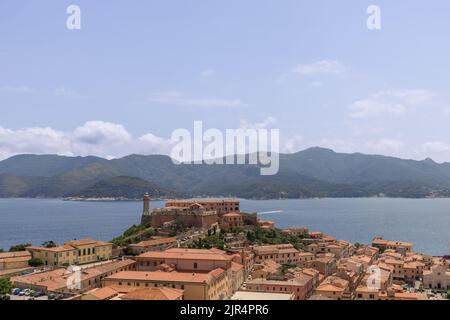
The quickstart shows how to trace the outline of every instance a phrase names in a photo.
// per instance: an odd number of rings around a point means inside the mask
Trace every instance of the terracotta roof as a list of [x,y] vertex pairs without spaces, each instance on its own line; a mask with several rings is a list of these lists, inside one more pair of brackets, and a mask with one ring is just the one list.
[[235,212],[229,212],[231,213],[227,213],[222,216],[224,217],[239,217],[243,216],[239,213]]
[[[48,291],[56,291],[67,286],[67,279],[70,275],[64,268],[60,268],[54,270],[38,273],[15,277],[11,278],[12,283],[16,282],[46,287]],[[81,269],[81,280],[83,281],[97,277],[135,263],[133,260],[121,260],[107,263],[93,267]]]
[[177,239],[174,237],[169,237],[171,238],[166,238],[154,239],[150,240],[142,241],[136,244],[132,244],[131,246],[136,247],[148,247],[160,245],[165,244],[173,243],[177,242]]
[[232,263],[231,267],[233,271],[238,271],[243,269],[243,265],[235,262],[232,262]]
[[68,242],[65,244],[70,245],[75,247],[94,244],[96,246],[102,246],[111,245],[111,243],[104,242],[91,239],[92,238],[85,238],[87,239],[73,240]]
[[170,288],[145,288],[141,289],[138,289],[130,292],[120,297],[121,300],[178,300],[183,297],[184,291],[182,290]]
[[194,260],[205,260],[226,261],[230,261],[234,258],[232,256],[228,256],[223,254],[208,250],[196,249],[188,249],[174,248],[161,252],[147,252],[142,254],[137,257],[140,258],[168,259],[183,260],[181,259]]
[[106,300],[110,299],[119,294],[120,293],[111,287],[103,287],[105,288],[100,288],[94,289],[88,292],[87,291],[87,295],[91,295],[100,300]]
[[17,252],[4,252],[0,253],[0,260],[10,258],[25,257],[29,257],[32,255],[27,251],[19,251]]
[[198,203],[198,202],[218,204],[219,203],[239,203],[239,200],[231,199],[232,198],[220,199],[206,199],[198,198],[195,198],[191,199],[186,199],[182,200],[178,199],[172,200],[167,200],[166,203]]
[[0,259],[0,262],[6,263],[23,262],[30,260],[30,256],[19,256],[21,257],[16,257]]
[[174,272],[162,272],[158,271],[154,272],[136,271],[122,271],[107,277],[106,280],[113,280],[120,281],[118,280],[128,281],[126,280],[135,281],[154,281],[177,282],[202,283],[208,283],[211,279],[211,275],[204,273],[196,273]]
[[40,251],[55,252],[55,253],[59,252],[63,252],[76,250],[75,248],[69,245],[61,245],[63,246],[58,246],[49,248],[36,246],[31,246],[26,248],[27,250],[34,251]]

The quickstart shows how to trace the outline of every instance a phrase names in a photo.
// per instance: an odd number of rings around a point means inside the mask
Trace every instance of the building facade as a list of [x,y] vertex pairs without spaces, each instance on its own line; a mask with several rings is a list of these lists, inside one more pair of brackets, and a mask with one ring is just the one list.
[[103,242],[90,239],[83,239],[81,240],[75,240],[67,242],[63,245],[49,248],[32,246],[25,248],[31,254],[33,258],[37,258],[43,261],[44,265],[49,266],[55,266],[90,263],[112,259],[112,243]]

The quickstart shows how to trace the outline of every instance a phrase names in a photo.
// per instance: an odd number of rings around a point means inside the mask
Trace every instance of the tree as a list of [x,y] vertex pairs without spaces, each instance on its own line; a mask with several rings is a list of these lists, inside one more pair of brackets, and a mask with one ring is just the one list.
[[0,248],[0,253],[4,252],[4,249],[2,248]]
[[25,251],[25,248],[31,246],[31,244],[17,244],[19,245],[15,245],[10,248],[9,252],[12,252]]
[[447,299],[449,299],[450,301],[450,291],[447,291],[446,298]]
[[356,249],[358,249],[362,247],[363,245],[357,242],[354,244],[354,245]]
[[50,241],[43,242],[42,245],[43,246],[46,248],[53,248],[57,246],[55,242],[50,240]]
[[0,278],[0,294],[4,295],[5,294],[10,294],[13,288],[13,286],[11,282],[6,278]]
[[297,266],[297,265],[293,263],[285,263],[287,264],[283,264],[281,268],[281,272],[284,274],[290,269],[298,267]]
[[123,254],[127,256],[137,256],[139,253],[134,250],[133,249],[129,247],[125,247],[123,250]]
[[28,262],[29,265],[33,267],[38,267],[43,265],[44,263],[41,259],[37,258],[31,258]]
[[248,232],[247,230],[247,240],[251,243],[253,244],[255,242],[256,238],[255,234],[254,232],[249,230]]

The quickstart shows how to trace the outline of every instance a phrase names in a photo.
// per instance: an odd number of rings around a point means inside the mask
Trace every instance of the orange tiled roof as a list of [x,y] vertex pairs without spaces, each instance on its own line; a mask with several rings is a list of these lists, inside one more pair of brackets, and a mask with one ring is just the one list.
[[29,257],[32,255],[27,251],[19,251],[17,252],[4,252],[0,253],[0,260],[10,258],[25,257]]
[[238,271],[243,269],[243,265],[235,262],[232,262],[232,263],[231,267],[233,271]]
[[147,252],[142,254],[137,257],[140,258],[144,258],[167,259],[173,259],[180,260],[184,259],[191,260],[229,261],[230,261],[234,258],[232,256],[228,256],[223,254],[208,250],[196,249],[190,249],[174,248],[161,252]]
[[140,289],[134,290],[120,297],[121,300],[178,300],[184,295],[183,290],[176,289],[170,288],[144,288]]
[[118,291],[113,288],[108,286],[108,287],[94,289],[86,293],[89,295],[93,296],[98,299],[101,300],[107,300],[112,298],[113,297],[118,295],[119,293]]
[[134,244],[131,246],[138,247],[149,247],[159,245],[172,243],[177,242],[177,239],[174,237],[169,237],[171,238],[166,238],[154,239],[150,240],[142,241],[136,244]]
[[123,271],[115,274],[111,275],[106,278],[108,280],[113,280],[120,281],[118,280],[143,281],[153,281],[176,282],[203,283],[208,283],[211,279],[211,275],[206,273],[197,273],[175,272],[162,272],[158,271],[156,272],[134,271]]
[[40,251],[55,252],[55,253],[59,252],[63,252],[76,250],[73,246],[67,245],[61,245],[63,246],[58,246],[49,248],[36,246],[31,246],[26,248],[27,250],[36,251]]

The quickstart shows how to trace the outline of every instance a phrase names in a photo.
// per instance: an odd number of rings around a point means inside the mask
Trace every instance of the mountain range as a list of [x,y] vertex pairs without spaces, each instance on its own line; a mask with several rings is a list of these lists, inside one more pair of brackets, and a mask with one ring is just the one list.
[[273,176],[261,176],[259,165],[211,165],[175,164],[170,157],[161,155],[131,155],[118,159],[108,160],[97,157],[70,157],[54,155],[17,155],[0,162],[0,197],[117,197],[135,199],[147,191],[153,197],[229,196],[258,199],[327,197],[368,197],[379,196],[417,198],[430,197],[450,197],[450,163],[439,164],[430,159],[419,161],[376,155],[337,153],[328,149],[316,147],[291,154],[280,154],[280,169],[278,174]]

